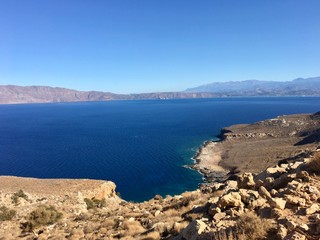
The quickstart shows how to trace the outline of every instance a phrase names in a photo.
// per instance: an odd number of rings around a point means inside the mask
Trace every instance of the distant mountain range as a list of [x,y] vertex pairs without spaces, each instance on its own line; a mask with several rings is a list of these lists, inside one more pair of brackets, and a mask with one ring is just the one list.
[[312,96],[320,95],[320,77],[315,77],[313,78],[298,78],[291,81],[279,82],[281,81],[267,81],[251,80],[241,81],[221,82],[217,82],[199,86],[200,87],[190,88],[185,91],[187,92],[204,92],[217,93],[222,94],[228,96],[305,96],[303,95]]
[[248,80],[244,81],[218,82],[208,84],[178,92],[159,92],[151,93],[129,94],[116,94],[108,92],[90,91],[79,91],[70,89],[44,86],[20,86],[10,85],[0,86],[0,104],[29,103],[67,102],[99,101],[120,100],[162,99],[200,98],[226,97],[245,96],[320,96],[320,77],[315,77],[313,78],[300,78],[290,81],[285,82],[269,81]]

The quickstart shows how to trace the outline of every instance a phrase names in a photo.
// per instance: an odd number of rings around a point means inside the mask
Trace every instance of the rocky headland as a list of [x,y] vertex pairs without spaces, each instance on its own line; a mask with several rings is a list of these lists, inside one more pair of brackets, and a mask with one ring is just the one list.
[[235,125],[222,129],[218,137],[222,140],[216,142],[210,141],[205,142],[194,158],[197,163],[192,167],[202,172],[207,180],[212,181],[217,178],[222,178],[227,174],[247,172],[258,173],[274,165],[280,161],[286,163],[296,159],[300,159],[307,156],[319,146],[320,136],[320,112],[313,114],[302,114],[281,116],[252,124],[243,124]]
[[[319,136],[320,122],[319,113],[316,114],[283,116],[253,124],[232,126],[222,130],[222,141],[214,143],[208,142],[198,151],[196,167],[207,176],[207,182],[194,191],[184,193],[180,195],[162,197],[158,195],[148,201],[140,203],[127,202],[121,199],[116,192],[114,183],[105,181],[93,180],[37,179],[0,176],[0,239],[149,239],[172,239],[187,240],[206,239],[227,240],[262,239],[309,240],[320,239],[320,149]],[[221,176],[218,182],[212,177],[217,175]],[[271,143],[273,138],[275,144]]]

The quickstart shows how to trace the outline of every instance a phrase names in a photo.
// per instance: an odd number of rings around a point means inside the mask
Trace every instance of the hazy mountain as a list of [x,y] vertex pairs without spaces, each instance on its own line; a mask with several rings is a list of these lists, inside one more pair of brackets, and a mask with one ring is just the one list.
[[182,92],[161,92],[151,93],[129,94],[116,94],[108,92],[94,91],[79,91],[70,89],[44,86],[18,86],[12,85],[0,86],[0,104],[27,103],[69,102],[99,101],[120,100],[160,99],[200,98],[224,97],[233,96],[320,96],[320,77],[316,77],[314,78],[299,78],[291,81],[283,82],[267,81],[249,80],[245,81],[221,82],[213,83],[193,88],[188,89]]
[[283,82],[277,81],[267,81],[251,80],[241,81],[221,82],[217,82],[199,86],[194,88],[190,88],[185,91],[188,92],[204,92],[217,93],[229,96],[287,96],[300,95],[320,95],[320,77],[316,77],[312,78],[298,78],[294,80],[290,81]]
[[123,100],[155,99],[168,99],[191,98],[202,98],[219,97],[219,95],[212,93],[198,93],[176,92],[145,93],[137,94],[116,94],[108,92],[88,91],[80,91],[69,89],[44,86],[21,86],[7,85],[5,86],[0,86],[0,104],[27,103],[37,103],[60,102],[73,102],[96,101]]

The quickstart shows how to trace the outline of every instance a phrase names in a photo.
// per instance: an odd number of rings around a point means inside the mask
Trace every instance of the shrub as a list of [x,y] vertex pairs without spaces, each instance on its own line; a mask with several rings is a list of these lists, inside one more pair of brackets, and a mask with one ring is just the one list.
[[31,212],[28,218],[27,222],[21,224],[21,228],[26,231],[30,231],[37,227],[44,225],[49,225],[55,223],[62,218],[62,213],[57,211],[53,206],[46,206],[42,205],[44,206],[39,206],[38,208]]
[[28,196],[21,190],[18,190],[20,191],[14,193],[11,198],[12,202],[13,203],[17,205],[18,203],[19,205],[19,198],[24,198],[22,199],[28,200]]
[[256,240],[263,239],[267,239],[268,232],[273,228],[273,226],[270,220],[262,219],[252,212],[249,212],[242,214],[237,221],[236,226],[236,230],[238,237],[238,239],[242,240],[249,239]]
[[106,207],[106,203],[105,199],[100,200],[96,199],[92,199],[84,198],[85,203],[86,203],[88,211],[89,209],[93,209]]
[[307,165],[308,170],[315,173],[319,174],[320,172],[320,152],[316,152],[312,158],[311,159],[311,160]]
[[131,236],[131,237],[144,232],[145,230],[140,223],[141,222],[135,221],[127,221],[123,222],[123,227],[125,231],[125,236]]
[[0,221],[3,221],[10,220],[15,216],[16,212],[15,210],[11,210],[4,206],[1,206],[0,209]]

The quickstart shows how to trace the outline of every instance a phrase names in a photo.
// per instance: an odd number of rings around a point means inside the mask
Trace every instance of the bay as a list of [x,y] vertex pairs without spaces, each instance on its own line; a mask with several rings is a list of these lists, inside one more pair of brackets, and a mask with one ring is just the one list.
[[192,157],[203,142],[210,139],[215,139],[223,127],[240,123],[251,123],[280,115],[300,113],[311,113],[319,111],[320,97],[280,97],[258,98],[248,98],[188,99],[178,100],[157,100],[68,103],[0,105],[0,175],[10,175],[27,177],[50,178],[82,178],[110,180],[116,183],[117,189],[125,200],[140,201],[147,200],[156,194],[167,195],[179,194],[187,190],[194,190],[202,180],[202,176],[197,172],[183,166],[192,163]]

